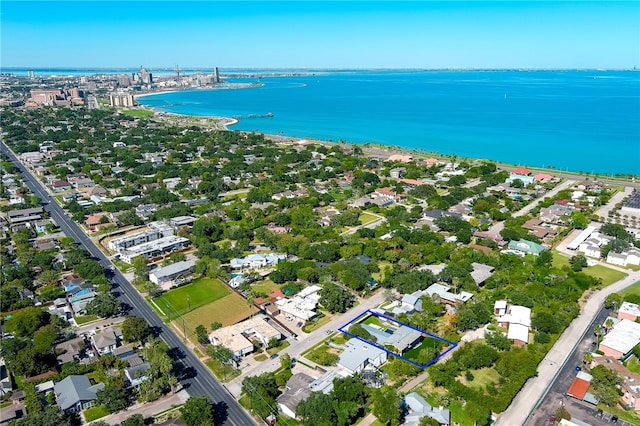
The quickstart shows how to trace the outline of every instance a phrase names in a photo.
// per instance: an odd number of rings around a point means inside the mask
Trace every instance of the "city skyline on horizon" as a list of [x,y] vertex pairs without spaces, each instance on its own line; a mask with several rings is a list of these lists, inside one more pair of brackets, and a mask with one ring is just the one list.
[[534,70],[595,69],[628,70],[640,67],[640,3],[627,1],[613,2],[517,2],[513,1],[429,2],[175,2],[171,1],[107,2],[51,2],[5,1],[1,9],[2,68],[67,69],[83,68],[130,69],[138,66],[122,67],[122,63],[141,64],[150,69],[171,69],[178,64],[182,69],[219,67],[230,70],[252,69],[349,70],[401,69],[412,70],[471,70],[526,69]]

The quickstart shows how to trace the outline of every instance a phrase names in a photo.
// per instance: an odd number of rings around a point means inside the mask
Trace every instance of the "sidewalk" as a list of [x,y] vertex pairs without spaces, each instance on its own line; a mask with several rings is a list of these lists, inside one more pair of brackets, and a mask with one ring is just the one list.
[[153,402],[145,403],[137,403],[126,410],[103,417],[97,420],[103,421],[111,425],[118,425],[134,414],[141,414],[145,419],[151,417],[168,410],[173,407],[184,404],[189,397],[189,396],[186,390],[182,390],[174,394],[171,394]]
[[525,385],[516,396],[509,407],[501,416],[494,425],[498,426],[524,425],[532,412],[553,382],[575,347],[579,342],[594,318],[598,313],[605,299],[609,294],[618,292],[640,280],[640,271],[631,273],[623,279],[593,294],[583,307],[579,316],[572,322],[538,366],[538,375],[528,380]]

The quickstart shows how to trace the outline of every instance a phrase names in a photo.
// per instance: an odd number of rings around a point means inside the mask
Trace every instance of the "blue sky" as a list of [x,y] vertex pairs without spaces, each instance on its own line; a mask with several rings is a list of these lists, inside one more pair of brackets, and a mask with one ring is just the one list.
[[0,4],[1,66],[45,68],[68,67],[172,67],[178,64],[182,67],[261,68],[626,68],[640,67],[640,1],[555,2],[483,1],[459,2],[313,2],[309,1],[279,2],[150,1],[134,2],[125,1],[105,2],[100,1],[40,2],[3,0]]

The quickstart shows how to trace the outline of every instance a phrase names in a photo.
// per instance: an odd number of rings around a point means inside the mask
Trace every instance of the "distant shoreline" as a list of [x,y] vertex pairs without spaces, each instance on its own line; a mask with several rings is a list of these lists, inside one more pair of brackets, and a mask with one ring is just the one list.
[[[361,138],[355,141],[351,141],[347,138],[343,138],[331,132],[328,133],[329,138],[323,139],[322,137],[323,131],[314,136],[304,131],[304,128],[296,128],[298,131],[293,135],[289,135],[285,132],[279,131],[282,127],[277,125],[265,124],[265,129],[261,131],[252,126],[250,122],[243,119],[245,117],[217,116],[215,109],[201,111],[210,113],[208,115],[192,114],[189,108],[175,107],[170,106],[172,100],[179,102],[180,97],[176,96],[168,96],[166,101],[168,110],[181,111],[179,112],[166,112],[161,102],[153,101],[147,108],[156,111],[175,116],[185,117],[204,118],[215,120],[220,124],[215,127],[229,130],[233,130],[251,132],[262,134],[271,139],[281,142],[295,142],[301,139],[306,139],[318,143],[322,143],[328,145],[343,145],[345,144],[362,147],[367,146],[378,146],[383,147],[389,153],[405,152],[418,158],[431,156],[445,158],[449,158],[452,156],[450,148],[440,152],[438,149],[442,143],[438,144],[437,138],[435,144],[425,144],[421,146],[413,144],[407,144],[401,147],[393,141],[385,140],[386,144],[381,143],[375,139]],[[534,167],[539,170],[545,170],[556,175],[561,174],[567,174],[572,169],[560,164],[561,167],[553,167],[553,162],[551,167],[545,167],[544,162],[550,164],[548,159],[543,159],[543,161],[535,161],[527,156],[510,156],[513,158],[507,158],[508,156],[502,155],[500,159],[492,158],[492,153],[497,154],[491,149],[482,153],[483,150],[475,149],[465,155],[458,152],[456,156],[461,159],[484,158],[496,163],[512,165],[515,167],[519,166]],[[574,176],[595,177],[599,178],[609,176],[615,177],[616,175],[611,172],[603,171],[595,173],[581,172],[579,168],[575,167],[572,174]],[[156,91],[152,94],[161,94],[171,92],[180,92],[189,90],[175,90]],[[633,170],[629,173],[624,174],[617,172],[621,177],[634,176]],[[230,127],[238,124],[241,122],[240,129]],[[500,91],[500,100],[504,94]],[[224,95],[224,100],[231,95]],[[193,92],[195,97],[201,96]],[[263,109],[269,107],[263,105]],[[569,158],[565,156],[557,158]],[[189,99],[189,95],[184,95]],[[555,146],[550,148],[555,150]],[[152,105],[157,103],[161,105]]]
[[[277,143],[293,145],[301,141],[307,141],[328,147],[337,146],[356,146],[361,148],[366,157],[381,160],[395,154],[404,154],[414,156],[418,158],[436,158],[441,160],[450,159],[456,156],[459,160],[480,161],[494,162],[499,169],[507,170],[511,168],[524,167],[537,172],[545,172],[560,178],[595,180],[617,183],[631,183],[635,187],[640,188],[640,184],[636,183],[634,179],[620,176],[606,176],[589,174],[528,165],[524,164],[510,163],[484,158],[470,158],[433,152],[427,152],[408,149],[397,146],[387,145],[372,142],[368,143],[355,143],[320,140],[310,137],[301,137],[259,132],[253,132]],[[243,131],[230,129],[227,127],[239,123],[238,119],[220,116],[204,116],[174,113],[161,111],[151,107],[144,106],[142,107],[153,111],[161,117],[164,115],[198,119],[213,119],[226,131]]]

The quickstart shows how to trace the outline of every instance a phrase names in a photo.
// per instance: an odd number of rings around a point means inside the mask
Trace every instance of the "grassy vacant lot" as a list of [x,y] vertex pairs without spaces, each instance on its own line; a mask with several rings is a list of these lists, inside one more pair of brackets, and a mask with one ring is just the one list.
[[196,280],[190,284],[171,290],[163,294],[154,300],[160,309],[166,310],[168,303],[172,316],[189,312],[189,305],[192,312],[200,307],[223,298],[233,291],[220,281],[204,277]]
[[474,379],[467,384],[471,387],[477,388],[480,390],[484,390],[489,383],[497,384],[501,376],[492,368],[482,368],[477,370],[471,370],[472,375],[473,373]]
[[[203,325],[210,330],[212,322],[220,322],[224,326],[232,325],[245,319],[258,311],[253,305],[251,309],[244,298],[234,292],[229,292],[226,296],[220,299],[186,313],[181,316],[185,321],[185,327],[189,336],[193,336],[195,328],[199,325]],[[179,328],[183,327],[181,318],[175,322]]]
[[235,369],[228,364],[221,364],[219,360],[215,359],[209,359],[203,362],[216,376],[220,381],[227,382],[239,376],[241,372],[239,369]]
[[128,116],[136,118],[146,118],[154,116],[154,112],[149,110],[143,109],[125,109],[121,111],[121,113]]
[[624,290],[620,292],[618,293],[622,295],[635,294],[640,295],[640,280]]
[[269,279],[268,279],[257,282],[251,284],[251,289],[257,293],[269,295],[272,289],[276,289],[281,287],[280,286]]
[[[607,286],[627,276],[625,273],[600,265],[595,265],[583,269],[583,272],[593,277],[602,279],[603,286]],[[564,266],[570,267],[569,258],[563,256],[556,252],[554,252],[553,261],[553,266],[557,268],[561,268]]]
[[362,225],[367,225],[380,219],[380,216],[372,214],[368,212],[364,212],[359,216],[359,220]]

